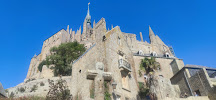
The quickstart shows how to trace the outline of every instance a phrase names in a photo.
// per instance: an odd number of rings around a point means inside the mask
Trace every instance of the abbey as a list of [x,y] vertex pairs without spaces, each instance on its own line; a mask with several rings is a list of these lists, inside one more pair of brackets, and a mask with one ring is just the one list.
[[[67,82],[74,99],[85,100],[103,100],[105,88],[104,84],[108,84],[108,93],[111,94],[111,98],[115,100],[135,100],[140,99],[139,94],[139,83],[144,83],[149,77],[144,73],[140,75],[140,64],[142,59],[154,57],[156,61],[160,64],[160,69],[157,69],[156,73],[156,79],[155,84],[158,84],[154,88],[158,100],[169,99],[175,98],[175,100],[181,100],[180,98],[182,93],[187,93],[189,100],[195,99],[200,100],[208,99],[215,100],[216,90],[214,86],[216,85],[216,69],[201,66],[189,65],[185,66],[183,60],[176,57],[172,48],[167,46],[160,38],[159,36],[155,34],[149,25],[149,33],[150,43],[143,40],[142,33],[140,32],[141,41],[137,40],[136,34],[122,32],[119,26],[113,27],[108,31],[106,27],[106,22],[104,18],[102,18],[96,23],[91,21],[90,11],[88,6],[87,14],[84,20],[83,27],[75,31],[69,28],[69,25],[66,30],[63,29],[47,39],[43,43],[41,53],[33,57],[29,66],[29,69],[25,81],[16,87],[10,88],[8,92],[16,92],[16,88],[27,86],[26,92],[22,94],[17,92],[17,96],[34,95],[45,96],[48,91],[48,86],[47,79],[51,79],[56,80],[51,69],[49,69],[45,64],[43,67],[42,72],[38,71],[38,66],[46,57],[50,55],[50,48],[61,44],[62,43],[77,41],[82,44],[84,44],[87,49],[87,51],[75,61],[71,62],[72,70],[72,76],[63,77]],[[37,84],[44,81],[45,85],[43,88],[38,87],[39,89],[34,93],[30,93],[28,89],[34,85],[39,85]],[[95,92],[92,98],[91,94],[92,88]],[[199,97],[194,97],[194,92],[200,95]],[[33,80],[30,83],[29,80]]]

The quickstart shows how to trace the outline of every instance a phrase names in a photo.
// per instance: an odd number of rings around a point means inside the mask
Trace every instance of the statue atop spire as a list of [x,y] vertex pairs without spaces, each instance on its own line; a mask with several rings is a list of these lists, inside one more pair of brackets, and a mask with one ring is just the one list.
[[90,3],[89,1],[88,5],[88,9],[87,14],[85,20],[86,18],[87,23],[90,23],[91,26],[91,19],[89,7]]

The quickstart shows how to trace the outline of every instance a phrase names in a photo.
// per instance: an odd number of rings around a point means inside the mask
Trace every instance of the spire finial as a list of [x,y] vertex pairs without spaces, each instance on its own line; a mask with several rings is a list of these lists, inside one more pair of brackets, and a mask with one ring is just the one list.
[[90,3],[89,1],[88,6],[88,13],[86,14],[90,15],[89,7]]

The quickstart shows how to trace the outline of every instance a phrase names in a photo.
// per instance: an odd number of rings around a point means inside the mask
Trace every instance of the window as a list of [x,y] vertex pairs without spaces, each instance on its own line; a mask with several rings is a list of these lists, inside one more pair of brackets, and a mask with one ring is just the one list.
[[119,36],[118,39],[118,44],[121,45],[121,40]]
[[129,82],[128,75],[126,73],[122,72],[121,71],[122,81],[122,88],[128,90],[129,92]]

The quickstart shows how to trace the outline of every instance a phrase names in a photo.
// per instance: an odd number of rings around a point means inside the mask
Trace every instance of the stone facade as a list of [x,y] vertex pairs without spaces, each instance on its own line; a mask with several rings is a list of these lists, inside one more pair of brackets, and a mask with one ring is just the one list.
[[[177,73],[171,78],[171,82],[174,84],[178,85],[182,93],[187,93],[189,95],[193,96],[197,95],[202,96],[208,96],[210,100],[215,100],[216,98],[216,83],[216,78],[214,73],[216,72],[216,69],[206,67],[202,66],[191,65],[187,65]],[[212,76],[213,75],[215,76]]]
[[[151,88],[156,91],[159,100],[170,99],[175,100],[179,100],[181,93],[186,93],[192,96],[193,94],[191,90],[200,88],[200,91],[203,96],[211,95],[213,99],[215,94],[210,92],[206,93],[200,87],[192,86],[188,83],[199,84],[198,75],[192,76],[189,75],[190,72],[186,69],[185,69],[183,60],[176,57],[171,49],[155,34],[149,25],[149,33],[150,43],[143,40],[142,33],[140,32],[141,41],[136,40],[136,34],[130,33],[126,33],[121,31],[119,26],[114,27],[110,30],[106,28],[106,22],[104,18],[101,18],[97,23],[93,22],[93,28],[91,25],[91,18],[90,13],[88,7],[88,12],[83,24],[83,29],[79,28],[76,32],[69,28],[69,25],[66,30],[63,29],[58,32],[44,41],[43,44],[42,49],[40,54],[34,56],[31,60],[27,76],[24,82],[17,86],[9,89],[10,92],[17,92],[16,89],[24,85],[28,92],[30,87],[42,81],[47,84],[46,79],[54,79],[57,77],[53,77],[53,73],[51,69],[44,65],[42,71],[43,72],[38,71],[38,66],[46,57],[50,55],[50,48],[57,46],[63,43],[76,41],[82,44],[84,44],[87,49],[87,51],[75,61],[71,62],[72,70],[72,75],[66,78],[72,94],[74,99],[87,100],[92,100],[91,93],[90,93],[93,88],[95,89],[94,99],[99,100],[103,99],[105,90],[104,84],[107,83],[108,92],[110,93],[113,100],[135,100],[139,99],[139,87],[138,82],[144,82],[144,76],[139,74],[141,60],[147,58],[155,57],[155,60],[160,63],[161,68],[156,73],[157,80],[154,81],[157,86],[152,86]],[[213,86],[214,82],[208,83],[212,78],[207,78],[205,71],[201,74],[201,78],[205,83],[205,87],[208,87],[209,91],[214,91]],[[42,89],[34,93],[29,93],[27,92],[23,94],[19,93],[16,94],[17,97],[28,95],[34,95],[45,96],[47,92],[48,87],[46,84],[46,91]],[[36,79],[37,80],[27,83],[25,82],[32,79]],[[194,97],[192,97],[184,100],[194,100]],[[116,89],[112,84],[117,84]],[[214,73],[210,75],[216,74]]]
[[0,99],[3,98],[7,97],[6,93],[1,83],[0,84]]

